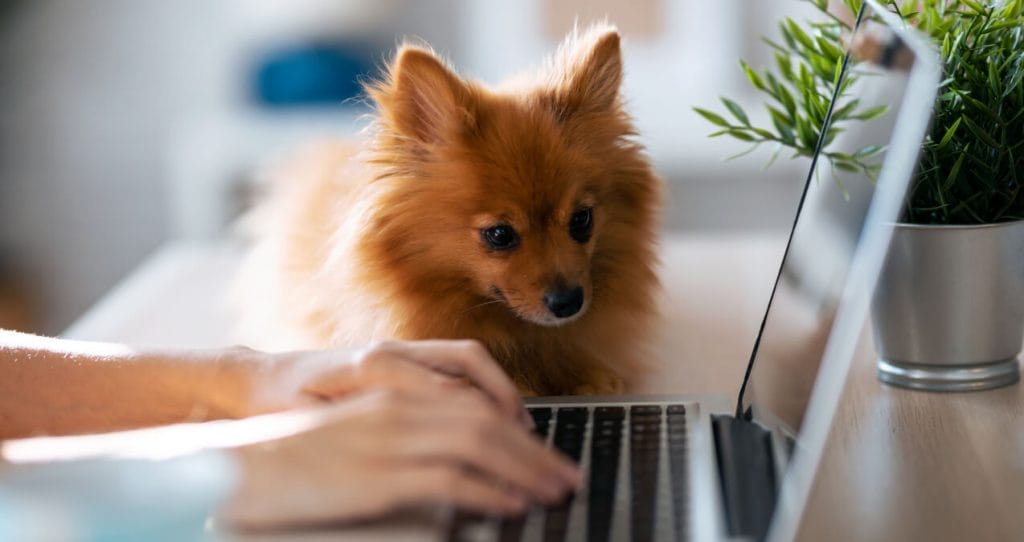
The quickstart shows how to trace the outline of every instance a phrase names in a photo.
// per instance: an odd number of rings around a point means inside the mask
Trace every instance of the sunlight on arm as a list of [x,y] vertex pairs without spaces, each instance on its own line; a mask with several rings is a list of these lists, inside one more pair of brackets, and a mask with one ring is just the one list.
[[260,416],[236,421],[221,421],[193,424],[181,424],[129,431],[58,437],[40,437],[6,441],[0,444],[0,456],[5,461],[16,464],[74,460],[101,457],[152,459],[163,459],[213,448],[229,448],[278,439],[306,431],[321,424],[323,415],[316,411],[301,411]]
[[116,358],[129,356],[135,353],[134,349],[122,344],[67,340],[33,335],[0,329],[0,350],[10,348],[25,348],[35,350],[52,352],[67,355],[82,355],[103,358]]

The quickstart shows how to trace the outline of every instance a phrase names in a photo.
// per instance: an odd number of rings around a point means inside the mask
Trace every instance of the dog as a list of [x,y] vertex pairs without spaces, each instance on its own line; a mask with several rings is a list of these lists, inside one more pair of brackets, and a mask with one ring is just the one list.
[[461,77],[427,47],[402,45],[381,79],[365,86],[377,112],[362,144],[328,141],[304,150],[279,170],[270,196],[256,212],[257,241],[245,267],[242,289],[250,336],[276,339],[270,348],[336,347],[389,339],[470,338],[483,344],[525,395],[602,394],[623,392],[643,370],[646,340],[657,312],[656,243],[662,188],[647,159],[620,96],[623,68],[618,31],[601,23],[584,31],[573,31],[539,73],[520,76],[494,88]]

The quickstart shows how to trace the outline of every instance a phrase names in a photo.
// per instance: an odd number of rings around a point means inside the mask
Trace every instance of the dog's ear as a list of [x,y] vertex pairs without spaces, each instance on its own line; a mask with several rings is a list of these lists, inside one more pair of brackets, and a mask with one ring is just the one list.
[[575,31],[568,36],[561,46],[552,67],[554,84],[549,99],[560,120],[565,120],[578,113],[604,113],[618,106],[619,92],[623,75],[623,66],[620,48],[620,35],[615,27],[602,23],[582,32]]
[[424,143],[441,143],[472,121],[471,95],[467,85],[430,51],[416,46],[405,45],[400,48],[391,66],[388,80],[370,89],[370,95],[377,103],[384,121],[397,132]]

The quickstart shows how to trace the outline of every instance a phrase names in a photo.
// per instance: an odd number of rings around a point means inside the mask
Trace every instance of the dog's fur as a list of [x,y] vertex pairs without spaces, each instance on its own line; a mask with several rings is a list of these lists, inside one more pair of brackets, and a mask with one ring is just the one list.
[[[571,34],[540,75],[519,78],[495,89],[458,77],[428,49],[402,45],[383,80],[366,87],[378,110],[364,148],[333,142],[310,149],[282,169],[275,191],[260,212],[264,229],[247,267],[246,314],[259,338],[285,338],[274,347],[322,347],[362,344],[380,339],[471,338],[481,341],[524,392],[538,394],[621,392],[642,365],[644,341],[651,327],[657,282],[653,267],[660,185],[635,139],[635,130],[618,96],[623,71],[617,31],[601,24],[585,32]],[[559,319],[543,303],[545,292],[581,285],[585,301],[579,313]],[[482,231],[499,223],[515,228],[520,243],[510,250],[494,250],[484,241]],[[585,243],[571,237],[567,228],[571,215],[592,207],[592,231]]]

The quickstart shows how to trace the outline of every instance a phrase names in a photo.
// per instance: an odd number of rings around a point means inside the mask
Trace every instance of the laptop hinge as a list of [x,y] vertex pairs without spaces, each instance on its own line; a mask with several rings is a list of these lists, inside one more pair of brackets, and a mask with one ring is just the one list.
[[766,536],[776,501],[776,481],[771,432],[756,423],[731,416],[721,415],[712,417],[712,421],[728,534],[737,537],[749,537],[761,541]]

